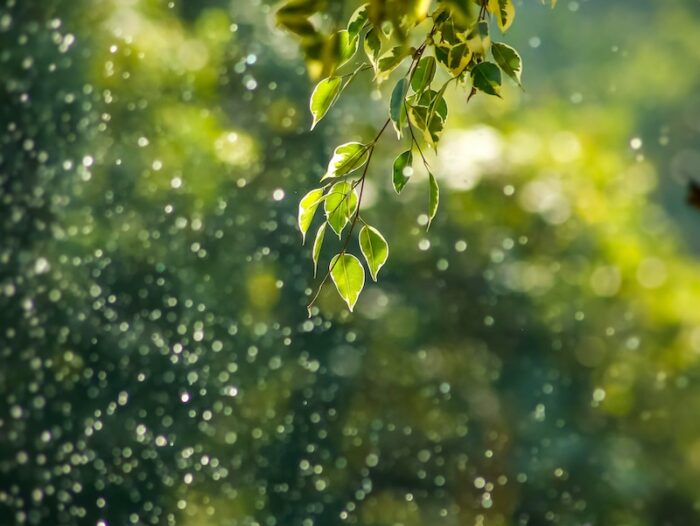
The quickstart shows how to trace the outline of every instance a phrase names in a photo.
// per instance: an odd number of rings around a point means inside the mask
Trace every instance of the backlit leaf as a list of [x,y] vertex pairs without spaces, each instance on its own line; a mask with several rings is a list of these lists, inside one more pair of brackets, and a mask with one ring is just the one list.
[[324,204],[327,221],[335,233],[340,237],[344,228],[357,209],[358,199],[357,195],[354,190],[351,183],[344,181],[332,186],[327,195]]
[[311,224],[317,208],[323,199],[323,189],[319,188],[310,191],[300,200],[298,210],[298,225],[304,241],[307,232]]
[[365,280],[365,272],[360,262],[355,256],[348,254],[339,254],[334,257],[329,265],[332,280],[340,296],[346,303],[351,313],[364,286]]
[[313,92],[310,101],[310,108],[313,118],[313,122],[311,127],[312,131],[318,123],[325,115],[337,99],[342,89],[342,79],[338,77],[331,77],[323,80],[318,83]]
[[325,232],[327,224],[328,223],[324,222],[317,231],[312,249],[312,258],[314,269],[313,277],[316,277],[318,262],[319,258],[325,235]]
[[366,225],[361,230],[359,236],[359,242],[361,251],[367,263],[372,278],[376,283],[377,279],[377,275],[379,271],[388,259],[389,251],[388,243],[379,231],[373,227]]
[[437,213],[439,205],[439,187],[436,179],[433,174],[429,171],[429,201],[428,214],[429,218],[428,225],[428,230],[431,224]]
[[368,155],[368,146],[357,142],[351,142],[339,146],[335,149],[334,154],[329,163],[327,171],[322,180],[344,176],[356,170],[366,163]]

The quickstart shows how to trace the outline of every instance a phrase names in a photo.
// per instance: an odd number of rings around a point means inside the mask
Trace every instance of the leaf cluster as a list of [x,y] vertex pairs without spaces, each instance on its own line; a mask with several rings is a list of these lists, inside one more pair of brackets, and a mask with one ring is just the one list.
[[[308,192],[299,203],[298,225],[304,241],[318,208],[323,204],[324,220],[316,232],[312,250],[312,258],[315,274],[328,228],[339,237],[341,245],[309,306],[309,313],[322,287],[330,278],[351,311],[365,283],[365,270],[359,259],[348,252],[356,225],[361,225],[358,237],[359,248],[373,280],[388,258],[389,244],[379,230],[365,222],[360,213],[364,185],[375,149],[385,130],[391,125],[398,139],[406,143],[406,149],[394,160],[391,180],[396,193],[401,193],[411,179],[416,159],[420,161],[428,175],[427,202],[428,229],[437,214],[440,199],[438,179],[431,170],[426,154],[428,149],[436,151],[448,117],[446,90],[452,85],[465,91],[468,100],[479,94],[500,97],[504,74],[521,87],[523,65],[519,53],[509,44],[492,40],[492,25],[504,34],[515,21],[515,7],[512,0],[372,0],[356,8],[343,27],[325,36],[311,21],[315,14],[327,12],[322,0],[287,0],[277,12],[278,23],[300,38],[312,77],[321,78],[310,97],[311,129],[315,128],[339,99],[345,89],[363,72],[371,71],[373,84],[380,85],[390,79],[393,73],[408,65],[398,76],[391,91],[387,119],[373,140],[366,142],[348,142],[335,148],[320,186]],[[549,0],[553,8],[557,0]]]

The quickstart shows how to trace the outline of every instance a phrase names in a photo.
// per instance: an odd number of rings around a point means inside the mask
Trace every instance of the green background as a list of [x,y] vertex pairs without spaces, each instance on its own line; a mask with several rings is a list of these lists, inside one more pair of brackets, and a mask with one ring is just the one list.
[[555,11],[525,0],[506,38],[524,54],[524,93],[509,84],[502,101],[448,90],[451,117],[434,166],[443,191],[440,213],[426,234],[427,181],[419,172],[398,198],[391,187],[391,162],[402,146],[388,135],[378,148],[368,179],[365,214],[387,237],[392,252],[377,284],[369,284],[351,315],[329,286],[320,297],[318,314],[307,320],[305,306],[314,284],[309,252],[296,229],[296,202],[322,175],[335,144],[371,137],[386,118],[389,84],[376,93],[363,75],[312,134],[307,100],[312,88],[295,41],[275,28],[272,5],[257,0],[43,0],[5,0],[0,12],[0,524],[121,526],[131,524],[286,526],[548,525],[686,526],[700,523],[700,214],[685,204],[686,184],[700,169],[700,2],[561,0]]

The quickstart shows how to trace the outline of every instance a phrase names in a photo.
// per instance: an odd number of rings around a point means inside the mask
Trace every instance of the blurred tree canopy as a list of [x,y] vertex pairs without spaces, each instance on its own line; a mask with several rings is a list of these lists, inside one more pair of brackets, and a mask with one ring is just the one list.
[[[386,119],[393,81],[370,91],[354,82],[313,134],[307,99],[314,88],[296,42],[277,27],[272,2],[213,0],[7,0],[0,9],[0,386],[0,523],[42,525],[341,525],[685,525],[700,523],[700,332],[698,240],[689,212],[676,206],[699,157],[700,73],[700,5],[695,1],[562,2],[551,12],[536,2],[516,3],[519,18],[506,39],[523,54],[525,91],[504,82],[502,100],[446,91],[451,117],[430,164],[443,189],[440,214],[426,233],[428,175],[420,166],[396,198],[393,162],[406,149],[395,143],[377,150],[362,202],[369,224],[380,223],[392,255],[350,314],[335,293],[324,289],[311,319],[303,308],[312,293],[313,258],[299,249],[298,201],[324,173],[335,144],[371,137]],[[314,27],[332,28],[358,5],[332,2],[339,15],[315,16]]]

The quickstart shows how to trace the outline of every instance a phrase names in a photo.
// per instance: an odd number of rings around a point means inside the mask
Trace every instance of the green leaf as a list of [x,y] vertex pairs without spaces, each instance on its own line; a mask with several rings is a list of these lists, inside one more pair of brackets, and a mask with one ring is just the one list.
[[342,89],[342,79],[339,77],[329,77],[319,82],[312,93],[310,101],[310,108],[313,118],[313,122],[311,127],[312,131],[318,123],[325,115],[337,99]]
[[319,188],[310,191],[300,200],[298,210],[298,225],[302,234],[303,242],[305,242],[305,237],[315,214],[316,210],[323,199],[323,188]]
[[367,263],[372,278],[376,283],[377,279],[377,275],[379,271],[388,259],[389,251],[388,243],[379,231],[373,227],[365,225],[360,232],[359,237],[359,242],[361,251]]
[[314,271],[313,275],[316,277],[318,261],[323,243],[325,235],[325,231],[327,222],[322,223],[317,232],[312,249],[312,259],[314,267]]
[[379,58],[377,65],[377,81],[381,82],[387,79],[393,70],[397,68],[410,53],[410,49],[404,45],[400,45],[394,47]]
[[414,92],[418,94],[422,93],[429,86],[433,79],[436,72],[436,61],[434,57],[430,56],[422,57],[415,69],[411,82],[411,86]]
[[365,272],[360,262],[355,256],[348,254],[339,254],[334,257],[330,264],[330,270],[332,279],[340,296],[346,303],[351,313],[364,286],[365,280]]
[[428,211],[429,219],[427,228],[429,229],[435,216],[436,216],[439,205],[439,187],[436,179],[433,174],[429,171],[429,204]]
[[501,83],[502,81],[501,72],[496,64],[489,62],[483,62],[474,67],[471,74],[474,87],[483,92],[495,96],[500,97]]
[[492,48],[492,52],[494,59],[499,67],[521,87],[522,62],[521,57],[515,49],[503,43],[493,43]]
[[375,75],[378,71],[378,62],[381,51],[381,41],[378,30],[373,28],[366,34],[363,45],[365,52],[369,60],[375,71]]
[[345,227],[357,208],[358,198],[350,182],[344,181],[333,185],[327,195],[324,204],[327,221],[335,233],[340,237]]
[[365,3],[357,9],[351,16],[347,26],[347,30],[349,35],[353,40],[357,38],[367,22],[368,18],[368,10],[369,4]]
[[408,80],[403,76],[397,83],[391,95],[390,108],[390,116],[395,130],[396,130],[398,138],[401,138],[401,131],[405,122],[405,117],[404,102],[408,87]]
[[338,56],[338,63],[337,67],[341,67],[351,59],[356,53],[359,43],[359,38],[352,38],[347,30],[341,30],[336,33],[338,48],[337,52]]
[[399,194],[408,182],[413,172],[412,164],[413,160],[412,150],[407,150],[399,155],[395,160],[393,166],[393,184],[395,191]]
[[334,154],[329,163],[327,171],[322,180],[340,177],[349,174],[363,166],[367,162],[369,146],[358,142],[350,142],[339,146],[335,149]]

